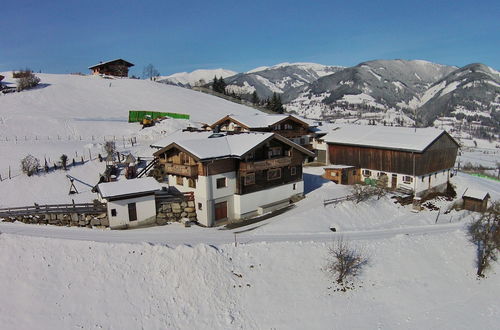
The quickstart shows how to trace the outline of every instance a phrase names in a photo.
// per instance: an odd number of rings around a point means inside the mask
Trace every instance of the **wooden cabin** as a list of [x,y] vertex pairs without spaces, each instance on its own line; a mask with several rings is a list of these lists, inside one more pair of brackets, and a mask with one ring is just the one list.
[[353,166],[343,165],[332,165],[324,167],[325,173],[323,177],[334,182],[338,184],[351,185],[360,182],[360,176],[359,169]]
[[311,140],[310,139],[309,124],[302,119],[296,116],[279,114],[273,115],[257,115],[228,115],[220,119],[211,125],[210,124],[210,129],[214,131],[238,133],[241,132],[269,132],[278,134],[307,149],[312,150]]
[[421,128],[417,129],[400,127],[347,125],[340,126],[329,133],[323,138],[328,145],[328,162],[333,165],[346,165],[355,167],[360,172],[359,181],[362,182],[379,179],[383,176],[388,176],[388,187],[394,189],[401,188],[412,191],[419,196],[431,190],[444,190],[450,178],[451,171],[455,163],[459,145],[447,132],[433,128]]
[[289,205],[292,198],[303,195],[304,187],[302,176],[302,165],[305,159],[313,155],[313,153],[277,134],[269,133],[255,133],[229,134],[206,132],[180,132],[173,135],[163,142],[171,142],[153,154],[166,174],[169,185],[183,192],[194,192],[197,217],[199,223],[205,226],[213,226],[229,221],[235,221],[259,215]]
[[486,211],[490,197],[489,193],[475,190],[467,189],[464,193],[462,197],[463,201],[463,209],[476,212],[482,212]]
[[122,59],[115,59],[115,60],[104,62],[100,62],[100,63],[90,67],[89,68],[92,72],[93,75],[107,75],[119,77],[128,77],[128,72],[130,67],[135,65],[131,63]]

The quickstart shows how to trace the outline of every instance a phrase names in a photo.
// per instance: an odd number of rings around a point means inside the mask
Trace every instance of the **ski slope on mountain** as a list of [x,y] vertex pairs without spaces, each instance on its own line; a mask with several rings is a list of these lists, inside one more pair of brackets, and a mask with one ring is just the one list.
[[[187,89],[146,80],[128,79],[105,79],[99,76],[89,76],[54,74],[37,74],[42,80],[37,88],[16,93],[0,95],[0,136],[7,136],[11,139],[15,136],[77,136],[130,135],[138,132],[141,126],[127,123],[129,110],[140,110],[169,112],[189,114],[194,122],[211,122],[228,114],[244,114],[257,113],[254,109],[230,102],[220,98]],[[10,72],[6,72],[4,80],[11,85],[15,85]]]
[[[183,72],[177,73],[167,76],[158,77],[157,81],[175,85],[184,86],[194,86],[199,83],[203,85],[212,81],[213,81],[214,77],[223,78],[229,77],[237,74],[237,72],[230,70],[220,68],[210,70],[206,69],[202,69],[196,70],[192,72]],[[203,81],[200,83],[201,79]]]

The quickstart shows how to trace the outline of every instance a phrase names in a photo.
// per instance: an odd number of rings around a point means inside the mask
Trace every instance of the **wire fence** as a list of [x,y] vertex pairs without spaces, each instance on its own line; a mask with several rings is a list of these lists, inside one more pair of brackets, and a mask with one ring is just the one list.
[[86,142],[103,143],[109,141],[137,144],[136,143],[153,141],[164,135],[164,132],[153,132],[148,135],[103,135],[99,136],[95,135],[23,135],[0,135],[0,143],[4,143],[47,142],[81,141]]
[[[75,150],[73,154],[66,154],[67,160],[66,169],[70,169],[70,168],[83,165],[91,161],[99,160],[100,153],[87,148],[86,150],[80,152]],[[42,159],[38,159],[39,164],[33,175],[44,173],[51,173],[58,170],[64,170],[64,167],[60,158],[61,156],[55,157],[45,157]],[[13,179],[22,175],[28,175],[21,170],[21,159],[18,164],[13,164],[3,168],[0,168],[0,182]]]

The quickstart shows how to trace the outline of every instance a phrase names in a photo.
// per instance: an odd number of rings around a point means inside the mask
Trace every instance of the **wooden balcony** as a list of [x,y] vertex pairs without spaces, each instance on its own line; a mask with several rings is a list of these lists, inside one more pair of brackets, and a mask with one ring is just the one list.
[[303,129],[299,130],[274,130],[271,132],[276,133],[286,138],[294,138],[301,137],[309,134],[307,130],[301,130]]
[[165,162],[161,162],[164,166],[166,172],[170,174],[186,176],[187,177],[193,177],[198,175],[198,166],[196,165],[185,165],[169,163]]
[[280,157],[278,158],[274,158],[260,161],[250,162],[241,162],[240,165],[240,170],[251,171],[261,170],[265,170],[271,168],[282,167],[287,166],[291,164],[291,157]]

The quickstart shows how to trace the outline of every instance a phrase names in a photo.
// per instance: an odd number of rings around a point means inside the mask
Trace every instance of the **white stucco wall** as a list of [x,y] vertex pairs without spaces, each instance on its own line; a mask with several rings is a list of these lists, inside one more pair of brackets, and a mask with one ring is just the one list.
[[[108,217],[111,229],[112,228],[133,227],[141,224],[145,220],[154,216],[156,216],[156,207],[154,194],[149,196],[146,196],[135,198],[107,202]],[[135,221],[129,222],[128,205],[129,203],[133,203],[136,202],[137,220]],[[116,208],[117,216],[111,216],[111,210]]]
[[312,145],[313,149],[320,150],[327,150],[327,143],[323,141],[321,141],[317,139],[313,138],[312,141]]
[[[406,174],[393,173],[389,172],[385,172],[388,177],[388,187],[391,187],[392,183],[392,174],[397,174],[397,186],[399,186],[414,190],[417,196],[427,190],[442,186],[449,181],[449,176],[452,170],[441,170],[443,171],[434,172],[428,175],[412,177],[414,182],[408,183],[403,182],[403,178]],[[368,178],[374,179],[378,179],[378,173],[382,172],[384,171],[379,171],[362,168],[360,173],[363,173],[363,170],[371,170],[371,176]],[[361,177],[363,181],[367,177],[363,175]],[[430,186],[429,183],[429,175],[430,177]]]
[[[199,176],[196,180],[196,188],[190,188],[188,185],[188,179],[183,177],[183,185],[177,185],[176,176],[168,175],[169,185],[177,189],[182,192],[194,192],[195,196],[195,203],[198,223],[207,226],[212,226],[215,214],[214,211],[214,204],[224,201],[227,201],[228,205],[228,218],[232,219],[233,211],[233,196],[236,191],[236,172],[233,171],[209,176]],[[218,178],[226,178],[226,187],[218,188],[216,183]]]
[[[284,185],[256,192],[242,195],[234,195],[234,211],[233,218],[238,219],[243,215],[247,213],[256,211],[257,207],[286,199],[298,194],[303,194],[304,190],[304,184],[302,180],[297,182]],[[295,190],[293,188],[295,184]]]

